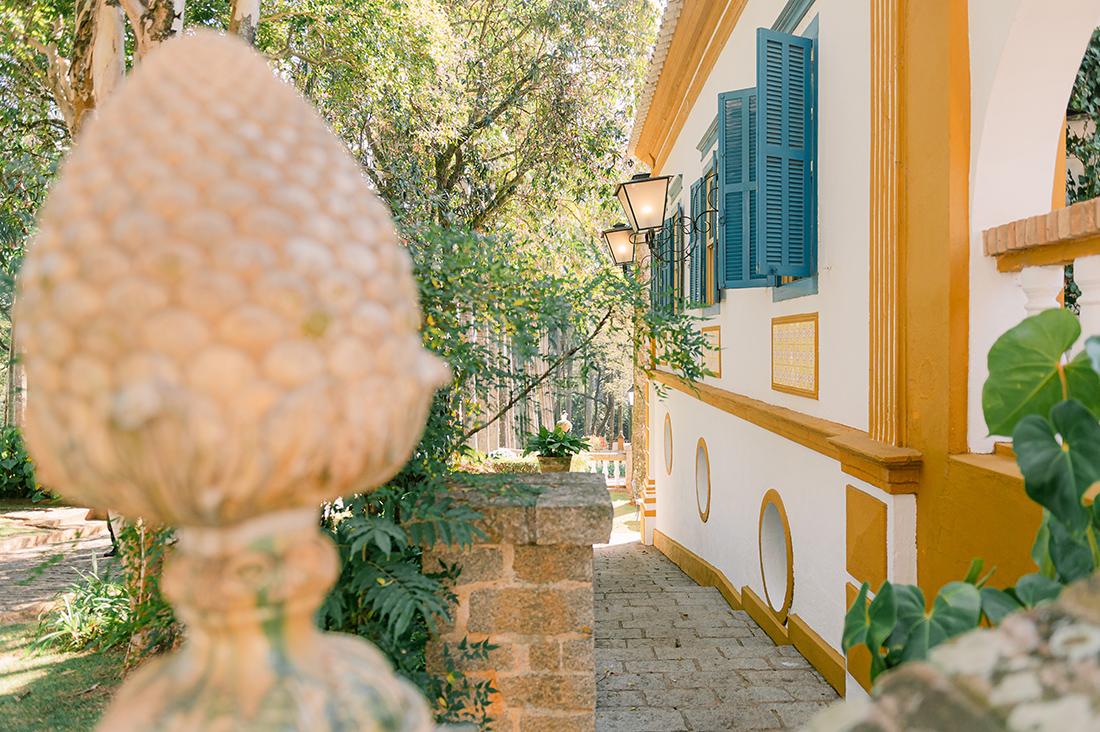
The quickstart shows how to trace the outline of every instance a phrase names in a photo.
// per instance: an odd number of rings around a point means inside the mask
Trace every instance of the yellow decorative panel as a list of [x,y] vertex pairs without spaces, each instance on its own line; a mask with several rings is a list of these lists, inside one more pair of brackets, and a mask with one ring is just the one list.
[[704,350],[702,366],[712,372],[715,377],[721,377],[722,373],[721,368],[721,335],[719,326],[701,328],[701,333],[708,346],[715,350]]
[[814,398],[818,398],[818,313],[811,313],[777,318],[772,319],[772,388],[778,391]]

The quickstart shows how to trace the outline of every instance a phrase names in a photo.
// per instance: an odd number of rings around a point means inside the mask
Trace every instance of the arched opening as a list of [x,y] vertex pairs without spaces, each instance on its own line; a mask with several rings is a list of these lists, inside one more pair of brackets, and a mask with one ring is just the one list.
[[1018,275],[999,273],[994,260],[983,253],[982,233],[985,229],[1049,212],[1067,106],[1080,63],[1093,31],[1100,22],[1100,0],[1068,0],[1054,4],[1046,0],[972,0],[969,7],[971,98],[970,259],[971,274],[970,321],[969,444],[973,451],[992,449],[981,408],[981,388],[987,375],[983,364],[995,338],[1025,317],[1025,298],[1017,283]]

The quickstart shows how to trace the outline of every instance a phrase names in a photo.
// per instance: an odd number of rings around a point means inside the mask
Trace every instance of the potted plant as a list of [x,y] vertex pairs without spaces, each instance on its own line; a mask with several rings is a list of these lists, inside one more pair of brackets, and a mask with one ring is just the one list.
[[560,422],[552,431],[543,426],[538,433],[529,435],[525,447],[524,455],[537,453],[540,466],[540,473],[568,471],[572,460],[572,456],[588,448],[588,442],[585,438],[575,435],[565,428]]

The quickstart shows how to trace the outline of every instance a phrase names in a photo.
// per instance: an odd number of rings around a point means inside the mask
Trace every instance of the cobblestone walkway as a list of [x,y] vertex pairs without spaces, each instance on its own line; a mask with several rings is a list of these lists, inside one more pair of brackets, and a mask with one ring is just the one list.
[[[114,561],[102,558],[104,553],[111,548],[111,541],[108,535],[99,535],[80,540],[0,552],[0,623],[22,617],[32,616],[80,579],[78,571],[91,572],[93,566],[92,555],[96,554],[98,568],[102,574]],[[18,584],[30,580],[26,584]]]
[[656,549],[634,542],[598,546],[595,551],[595,633],[597,684],[597,732],[648,732],[791,729],[800,727],[839,695],[792,646],[777,647],[745,612],[732,610],[716,588],[700,587]]

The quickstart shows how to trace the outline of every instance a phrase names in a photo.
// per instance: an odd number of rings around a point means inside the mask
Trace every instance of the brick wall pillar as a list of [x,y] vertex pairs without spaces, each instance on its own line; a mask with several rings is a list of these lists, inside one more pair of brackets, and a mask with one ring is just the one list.
[[458,562],[463,570],[454,589],[458,602],[452,613],[455,622],[428,645],[429,670],[437,670],[443,646],[454,647],[459,641],[480,642],[486,639],[498,647],[486,662],[457,664],[467,674],[490,678],[500,693],[493,698],[494,732],[592,732],[595,728],[595,693],[593,566],[593,544],[608,541],[614,511],[602,476],[596,474],[553,473],[509,476],[517,481],[545,489],[535,497],[489,499],[454,486],[458,495],[486,517],[478,523],[488,538],[468,550],[439,546],[424,554],[426,568]]

